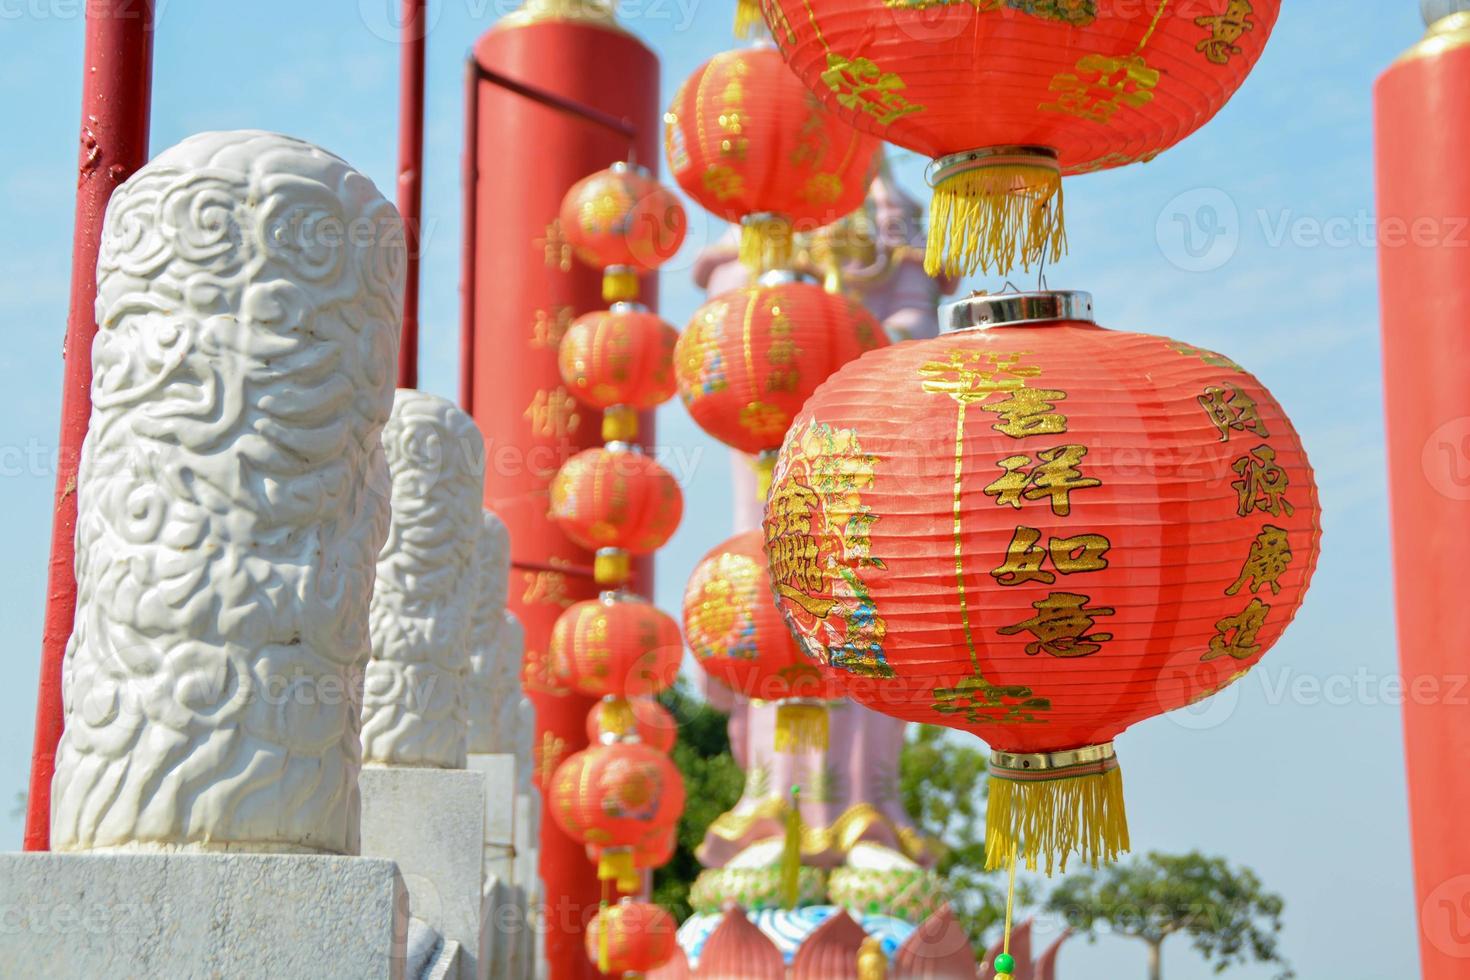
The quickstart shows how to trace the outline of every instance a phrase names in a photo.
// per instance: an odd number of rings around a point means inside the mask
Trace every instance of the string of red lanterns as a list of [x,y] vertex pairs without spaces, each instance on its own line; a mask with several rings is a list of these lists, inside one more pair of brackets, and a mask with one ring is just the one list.
[[[640,872],[667,860],[685,795],[681,776],[667,756],[675,735],[672,719],[650,698],[674,683],[684,648],[676,621],[626,588],[633,556],[649,554],[667,542],[682,517],[682,495],[672,475],[636,445],[638,413],[654,409],[674,394],[672,361],[677,332],[637,302],[639,275],[651,272],[678,252],[687,222],[677,199],[645,170],[621,163],[582,179],[568,191],[561,208],[561,226],[577,258],[604,270],[603,293],[611,309],[584,314],[570,325],[558,346],[558,368],[569,391],[583,404],[602,411],[603,446],[583,451],[565,462],[550,485],[550,514],[571,540],[595,552],[594,578],[605,589],[598,598],[570,605],[556,621],[548,647],[548,671],[558,688],[600,698],[587,716],[589,747],[566,758],[553,774],[547,793],[552,816],[568,835],[584,844],[604,886],[603,906],[587,932],[588,953],[602,972],[642,971],[658,967],[673,954],[672,920],[661,908],[629,898],[642,889]],[[615,905],[607,899],[612,887],[624,897]]]

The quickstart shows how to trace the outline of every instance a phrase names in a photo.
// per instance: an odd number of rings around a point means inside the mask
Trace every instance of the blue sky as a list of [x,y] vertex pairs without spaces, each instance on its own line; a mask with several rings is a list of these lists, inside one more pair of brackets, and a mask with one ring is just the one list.
[[[1240,93],[1209,127],[1149,165],[1075,179],[1067,186],[1071,256],[1047,273],[1051,286],[1091,290],[1104,325],[1162,333],[1225,352],[1255,372],[1293,416],[1318,473],[1326,526],[1321,567],[1296,625],[1252,676],[1197,712],[1147,722],[1120,738],[1135,847],[1171,851],[1199,848],[1251,866],[1288,900],[1285,946],[1302,978],[1348,980],[1417,974],[1388,555],[1375,258],[1372,245],[1371,87],[1374,77],[1422,33],[1415,2],[1290,0],[1263,59]],[[0,80],[7,137],[0,145],[0,370],[9,380],[0,419],[0,512],[7,518],[0,556],[0,635],[10,638],[0,694],[0,846],[20,846],[20,822],[7,811],[28,769],[42,613],[68,276],[82,46],[81,0],[0,0]],[[248,5],[159,0],[153,139],[155,152],[200,129],[265,128],[308,138],[345,157],[391,194],[396,135],[396,60],[389,0],[258,0]],[[432,0],[427,138],[422,387],[455,396],[462,65],[470,44],[512,0]],[[662,412],[660,439],[688,459],[687,519],[661,561],[659,603],[677,610],[684,580],[729,513],[728,456],[695,429],[676,402]],[[633,0],[624,22],[663,55],[665,97],[703,59],[729,42],[729,0]],[[1063,953],[1063,977],[1143,976],[1143,948],[1108,939]],[[681,325],[700,300],[686,273],[696,248],[720,229],[696,220],[689,244],[663,280],[663,314]],[[1170,980],[1202,980],[1211,974],[1177,938],[1165,951]],[[897,171],[911,189],[921,189],[922,161],[899,153]],[[1230,976],[1268,977],[1271,971],[1244,967]]]

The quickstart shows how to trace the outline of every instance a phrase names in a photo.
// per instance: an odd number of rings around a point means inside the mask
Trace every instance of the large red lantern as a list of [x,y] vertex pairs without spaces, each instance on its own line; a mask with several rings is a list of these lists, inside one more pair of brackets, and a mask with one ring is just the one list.
[[656,181],[647,169],[618,162],[575,183],[564,197],[560,211],[560,226],[564,237],[579,259],[591,266],[604,269],[603,296],[609,302],[632,300],[638,295],[638,274],[652,272],[678,252],[687,230],[687,218],[676,196]]
[[638,305],[619,302],[610,309],[590,312],[574,320],[563,336],[558,349],[559,371],[569,390],[581,403],[603,411],[603,441],[631,442],[637,435],[637,412],[651,410],[669,399],[676,390],[672,364],[678,332],[656,315]]
[[792,228],[808,232],[836,221],[863,204],[872,177],[879,140],[854,130],[820,103],[787,67],[776,50],[766,47],[720,52],[699,68],[682,84],[665,116],[665,148],[670,169],[682,189],[705,209],[728,221],[742,223],[741,259],[756,271],[789,265]]
[[682,494],[673,476],[653,459],[643,454],[637,447],[617,445],[587,449],[568,460],[553,479],[550,488],[550,515],[570,540],[596,552],[595,579],[602,585],[617,586],[626,581],[630,572],[630,556],[647,554],[664,545],[676,530],[682,516]]
[[587,731],[589,744],[608,743],[625,740],[631,735],[644,744],[666,753],[672,751],[677,739],[677,722],[673,715],[654,699],[646,697],[606,698],[596,703],[589,712],[587,720]]
[[683,654],[683,643],[675,620],[640,596],[622,591],[605,591],[598,599],[581,601],[567,608],[556,620],[548,648],[554,669],[563,685],[580,694],[602,697],[627,698],[654,694],[669,687],[676,677]]
[[1319,509],[1312,471],[1288,418],[1260,382],[1223,356],[1159,336],[1111,331],[1094,326],[1086,293],[981,296],[946,309],[951,322],[985,325],[879,351],[838,372],[813,396],[782,447],[765,519],[766,546],[780,609],[810,657],[843,673],[848,696],[898,718],[965,729],[985,739],[993,750],[986,840],[993,867],[1017,853],[1032,867],[1063,862],[1073,850],[1091,862],[1126,849],[1127,836],[1113,738],[1135,722],[1203,699],[1246,673],[1281,635],[1299,607],[1318,557]]
[[685,792],[681,776],[667,756],[655,748],[634,741],[595,745],[569,756],[552,776],[548,803],[555,821],[571,838],[600,849],[598,875],[601,880],[625,883],[636,878],[632,850],[667,833],[676,823],[685,803]]
[[680,337],[675,352],[675,373],[681,398],[697,425],[719,441],[749,454],[769,453],[777,449],[792,420],[817,386],[839,367],[867,351],[887,344],[887,337],[869,313],[857,301],[828,292],[789,273],[772,272],[762,277],[759,283],[718,295],[699,308]]
[[697,565],[687,585],[683,605],[685,637],[697,661],[708,675],[745,697],[778,702],[776,749],[795,752],[810,747],[825,747],[827,740],[827,715],[821,702],[844,696],[839,676],[805,657],[781,617],[774,602],[759,528],[738,534],[712,549]]
[[673,957],[676,947],[677,923],[669,913],[657,905],[625,899],[617,904],[604,907],[589,925],[585,937],[586,951],[601,973],[619,975],[627,973],[640,974],[658,969]]
[[1236,91],[1259,58],[1279,14],[1280,0],[1145,0],[1135,2],[1004,0],[763,0],[768,25],[788,64],[828,108],[859,129],[934,158],[927,271],[954,274],[1031,264],[1063,251],[1065,236],[1061,213],[1061,177],[1150,160],[1206,123]]

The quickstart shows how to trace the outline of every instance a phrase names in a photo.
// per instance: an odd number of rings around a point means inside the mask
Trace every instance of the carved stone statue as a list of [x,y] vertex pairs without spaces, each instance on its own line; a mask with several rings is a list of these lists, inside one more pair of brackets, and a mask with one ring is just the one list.
[[414,390],[398,390],[382,439],[391,473],[392,518],[388,538],[379,554],[370,614],[373,655],[366,672],[362,731],[363,759],[366,764],[419,767],[465,768],[469,719],[466,688],[475,607],[480,599],[477,552],[483,528],[484,446],[475,421],[444,398]]
[[512,754],[517,701],[520,695],[519,673],[524,634],[516,617],[505,608],[510,565],[509,534],[504,524],[494,513],[486,510],[479,549],[481,590],[475,608],[470,649],[470,667],[467,679],[469,734],[469,752]]
[[356,853],[359,835],[358,680],[369,651],[368,614],[375,556],[388,530],[387,470],[379,437],[391,406],[405,256],[400,218],[369,180],[340,159],[308,143],[262,131],[200,133],[161,153],[115,192],[108,207],[98,263],[93,408],[78,480],[77,613],[62,673],[66,719],[53,782],[52,845],[57,851],[112,848]]

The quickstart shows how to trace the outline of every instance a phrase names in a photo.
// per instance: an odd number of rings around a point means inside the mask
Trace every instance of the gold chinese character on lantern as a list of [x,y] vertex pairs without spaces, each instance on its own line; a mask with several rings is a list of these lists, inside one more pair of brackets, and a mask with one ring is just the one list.
[[704,187],[722,201],[744,194],[744,176],[727,165],[712,165],[700,176]]
[[1239,478],[1230,484],[1238,493],[1238,516],[1247,516],[1254,511],[1262,511],[1277,517],[1294,515],[1294,507],[1284,498],[1290,482],[1285,469],[1276,463],[1275,451],[1269,445],[1259,445],[1248,454],[1235,460],[1231,467]]
[[1102,486],[1101,480],[1083,476],[1079,467],[1088,450],[1084,445],[1070,444],[1038,452],[1034,463],[1030,456],[1020,454],[1000,459],[997,464],[1006,472],[984,488],[984,494],[996,497],[996,504],[1021,508],[1024,500],[1049,500],[1053,514],[1067,517],[1070,513],[1070,494],[1074,491]]
[[1210,33],[1196,45],[1196,50],[1204,54],[1207,60],[1215,64],[1226,65],[1232,57],[1242,54],[1242,49],[1237,43],[1246,32],[1252,31],[1257,27],[1251,18],[1254,12],[1251,0],[1230,0],[1224,13],[1197,17],[1194,22],[1198,26],[1204,28]]
[[1258,598],[1252,598],[1248,606],[1239,613],[1223,618],[1216,623],[1216,634],[1210,639],[1208,652],[1202,656],[1201,661],[1208,661],[1227,655],[1239,660],[1249,659],[1263,648],[1257,641],[1257,636],[1265,623],[1270,607]]
[[1220,442],[1228,441],[1232,431],[1250,432],[1263,438],[1271,435],[1260,417],[1256,403],[1251,397],[1236,385],[1227,383],[1221,386],[1208,386],[1197,399],[1208,415],[1211,422],[1220,433]]
[[935,688],[932,693],[935,700],[931,707],[937,713],[945,715],[960,714],[971,724],[989,721],[1003,721],[1009,723],[1031,724],[1045,722],[1035,714],[1050,710],[1052,706],[1050,699],[1034,696],[1031,688],[1023,686],[996,686],[981,675],[961,679],[953,688]]
[[1052,537],[1044,549],[1039,543],[1042,534],[1039,529],[1017,525],[1003,563],[990,572],[1000,586],[1015,586],[1034,581],[1049,585],[1055,583],[1055,574],[1044,567],[1049,558],[1056,572],[1067,575],[1104,570],[1109,566],[1105,556],[1112,545],[1104,535],[1092,533],[1066,537]]
[[1038,108],[1042,111],[1065,113],[1095,122],[1106,123],[1122,108],[1138,108],[1152,101],[1161,75],[1159,71],[1148,66],[1141,54],[1113,57],[1102,54],[1088,54],[1079,60],[1073,73],[1058,73],[1051,82],[1050,89],[1056,96],[1055,101],[1041,104]]
[[1265,525],[1252,543],[1246,560],[1236,580],[1224,592],[1228,595],[1236,595],[1244,586],[1250,594],[1257,592],[1263,587],[1269,586],[1273,594],[1280,594],[1281,588],[1278,579],[1290,565],[1293,556],[1289,544],[1287,530],[1271,525]]
[[835,93],[836,101],[845,108],[870,114],[879,124],[887,125],[906,115],[926,110],[925,106],[912,103],[900,93],[907,87],[901,77],[895,72],[883,72],[871,59],[860,57],[853,59],[829,51],[827,55],[827,70],[819,77]]
[[1007,636],[1029,631],[1037,639],[1026,645],[1026,653],[1033,656],[1043,652],[1058,658],[1076,658],[1088,656],[1100,650],[1103,643],[1113,638],[1109,632],[1090,633],[1097,617],[1115,615],[1115,609],[1106,607],[1089,608],[1090,596],[1055,591],[1045,598],[1031,603],[1037,614],[1017,624],[998,628],[997,633]]
[[562,385],[550,390],[538,390],[523,413],[523,418],[529,420],[533,434],[547,438],[559,438],[568,436],[576,432],[582,420],[577,410],[577,402]]

